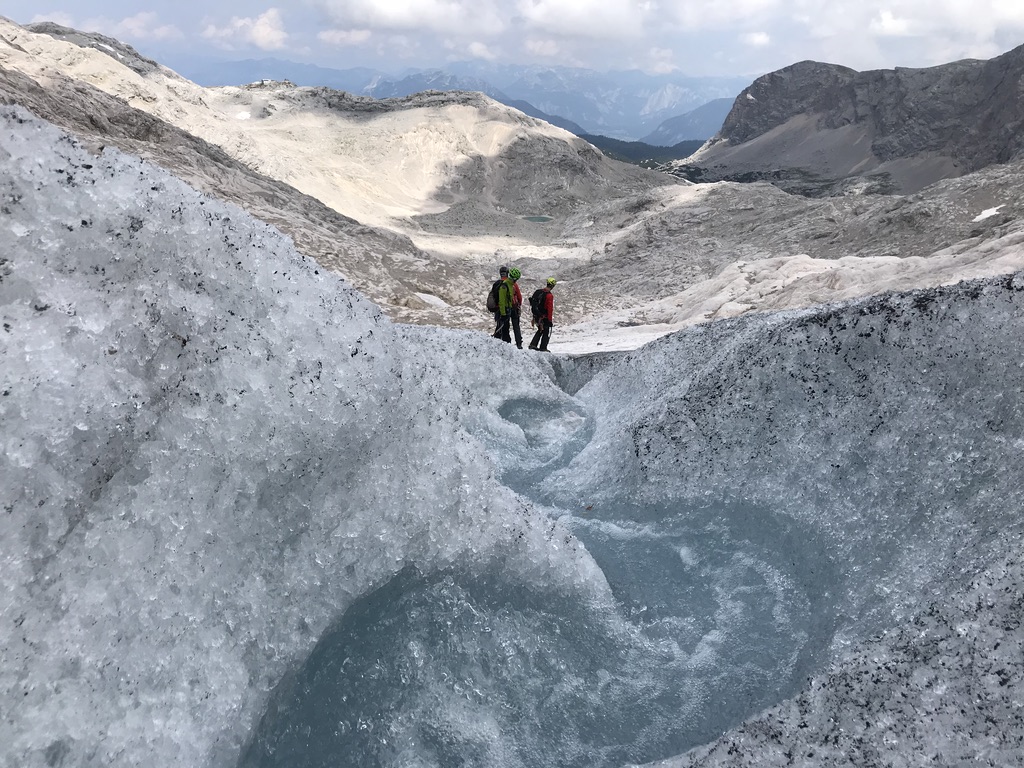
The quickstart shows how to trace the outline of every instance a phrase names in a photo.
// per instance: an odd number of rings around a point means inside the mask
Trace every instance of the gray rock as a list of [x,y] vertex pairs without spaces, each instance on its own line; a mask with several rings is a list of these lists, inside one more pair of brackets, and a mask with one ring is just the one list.
[[807,60],[763,76],[738,96],[719,134],[690,159],[689,178],[704,180],[766,180],[802,194],[834,194],[843,190],[842,180],[871,175],[876,191],[915,192],[940,179],[960,176],[1020,156],[1024,148],[1024,102],[1021,97],[1021,84],[1024,79],[1024,45],[988,61],[965,60],[929,68],[862,71]]
[[116,39],[96,33],[83,32],[51,22],[40,22],[26,25],[25,29],[38,34],[44,34],[86,48],[92,48],[111,57],[141,75],[146,75],[161,68],[159,63],[140,54],[131,46]]

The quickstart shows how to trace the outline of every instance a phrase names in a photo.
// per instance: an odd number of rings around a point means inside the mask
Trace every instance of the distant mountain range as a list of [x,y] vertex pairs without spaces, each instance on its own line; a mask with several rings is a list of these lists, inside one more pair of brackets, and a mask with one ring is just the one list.
[[682,142],[703,141],[715,136],[721,128],[736,99],[730,98],[721,98],[709,102],[687,113],[666,120],[654,131],[641,139],[645,144],[670,147]]
[[644,137],[644,143],[669,146],[685,140],[708,139],[716,133],[735,96],[750,83],[749,78],[725,77],[689,77],[677,74],[649,75],[639,71],[598,72],[579,68],[500,65],[473,62],[453,63],[445,70],[415,70],[397,77],[366,68],[338,70],[270,58],[230,62],[168,61],[167,65],[188,79],[205,86],[238,85],[263,80],[286,80],[299,85],[320,85],[377,98],[401,97],[428,90],[450,91],[455,90],[480,91],[498,101],[576,133],[605,136],[628,141]]

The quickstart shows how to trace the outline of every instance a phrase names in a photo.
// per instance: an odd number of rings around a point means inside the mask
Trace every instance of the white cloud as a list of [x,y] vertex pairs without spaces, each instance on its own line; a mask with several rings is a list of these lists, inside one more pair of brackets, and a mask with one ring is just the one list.
[[183,38],[183,34],[176,26],[169,24],[161,24],[156,13],[150,12],[143,12],[131,17],[126,18],[117,23],[114,29],[114,37],[142,40],[171,40]]
[[672,72],[678,70],[675,53],[672,48],[663,48],[654,46],[646,51],[646,56],[630,64],[631,68],[635,67],[648,73],[657,74],[667,74]]
[[361,29],[355,29],[347,30],[334,29],[319,32],[317,37],[320,41],[337,46],[355,46],[366,42],[371,38],[372,34],[371,30]]
[[969,40],[990,39],[998,28],[1012,28],[1017,37],[1024,33],[1024,4],[1016,0],[988,0],[984,2],[968,2],[964,0],[864,0],[860,2],[831,3],[824,5],[817,0],[794,0],[795,15],[801,15],[809,27],[821,36],[842,36],[850,38],[857,34],[867,33],[886,36],[906,36],[911,35],[934,40]]
[[51,22],[67,27],[87,32],[97,32],[130,43],[134,41],[163,41],[184,39],[184,35],[178,27],[173,24],[162,24],[158,15],[153,12],[143,12],[117,21],[107,17],[75,18],[65,13],[53,12],[33,16],[28,23]]
[[[398,60],[413,62],[422,59],[420,38],[407,35],[396,34],[388,35],[375,35],[375,49],[378,56],[383,60],[391,62]],[[428,63],[432,66],[437,66],[436,60]]]
[[741,35],[741,41],[745,44],[752,47],[764,47],[771,44],[771,38],[766,32],[751,32]]
[[498,57],[486,44],[479,42],[474,42],[469,45],[468,50],[469,54],[474,58],[492,61],[496,60]]
[[895,17],[891,11],[887,10],[882,10],[871,22],[870,28],[872,32],[884,36],[905,36],[911,34],[912,24],[908,19]]
[[992,0],[992,11],[994,19],[997,24],[1009,24],[1024,28],[1024,4],[1017,0]]
[[529,38],[524,42],[524,47],[527,52],[536,56],[544,58],[553,58],[559,55],[562,51],[562,47],[558,41],[548,38]]
[[66,13],[58,12],[51,12],[53,13],[37,14],[30,18],[29,23],[39,23],[47,21],[55,23],[62,26],[75,28],[75,23],[73,18]]
[[569,37],[586,37],[600,39],[619,39],[640,37],[645,20],[651,15],[654,6],[650,3],[633,0],[606,0],[599,2],[592,0],[518,0],[516,7],[521,17],[529,28],[551,35],[559,35]]
[[1024,4],[1018,0],[989,0],[974,2],[963,0],[864,0],[823,4],[818,0],[792,0],[790,18],[791,24],[783,41],[777,33],[772,40],[785,46],[790,59],[811,58],[839,63],[858,69],[891,68],[895,66],[925,67],[965,58],[990,58],[1019,43],[1024,36]]
[[264,50],[279,50],[285,47],[288,37],[279,11],[274,7],[255,18],[245,18],[233,17],[226,26],[219,27],[210,23],[201,34],[204,38],[217,42],[227,48],[235,48],[250,44]]
[[[264,12],[246,12],[228,22],[226,16],[197,25],[186,17],[193,4],[186,0],[176,5],[160,5],[159,15],[127,11],[104,18],[72,19],[67,13],[47,13],[46,18],[87,31],[98,31],[132,42],[158,41],[199,36],[226,48],[298,51],[318,42],[335,66],[373,65],[390,70],[391,65],[437,67],[453,56],[524,63],[580,65],[595,69],[636,67],[658,72],[671,68],[690,74],[741,74],[754,76],[807,58],[861,69],[928,66],[964,58],[990,58],[1024,41],[1024,0],[703,0],[308,0]],[[233,6],[209,4],[210,14]],[[128,8],[130,0],[103,0]]]
[[[325,12],[337,28],[370,30],[380,40],[395,32],[405,33],[415,45],[407,45],[402,58],[461,50],[477,56],[582,64],[594,68],[636,66],[655,72],[670,67],[693,74],[761,73],[804,59],[817,59],[862,69],[902,66],[925,66],[967,56],[988,57],[999,53],[997,30],[1006,41],[1009,29],[1024,37],[1024,0],[987,0],[975,4],[961,0],[803,0],[387,0],[309,0]],[[653,49],[675,50],[672,60],[650,55]],[[437,57],[423,64],[437,64]]]
[[748,25],[752,23],[760,24],[766,19],[787,5],[780,0],[733,0],[729,3],[718,0],[665,0],[662,10],[666,19],[686,29],[725,28]]
[[426,30],[453,36],[487,36],[500,34],[506,28],[507,20],[501,10],[501,4],[495,0],[314,0],[312,4],[325,12],[331,20],[341,26],[363,27],[372,29],[415,32],[421,34]]

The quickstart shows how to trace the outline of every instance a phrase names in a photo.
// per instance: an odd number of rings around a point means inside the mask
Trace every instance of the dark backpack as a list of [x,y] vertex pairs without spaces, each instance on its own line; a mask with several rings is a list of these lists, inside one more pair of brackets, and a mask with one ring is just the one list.
[[494,282],[487,296],[486,305],[488,312],[495,313],[499,311],[499,301],[498,294],[499,288],[502,282],[502,278]]
[[546,312],[545,302],[546,292],[544,288],[538,288],[530,297],[529,301],[531,310],[534,317],[537,318],[544,316]]

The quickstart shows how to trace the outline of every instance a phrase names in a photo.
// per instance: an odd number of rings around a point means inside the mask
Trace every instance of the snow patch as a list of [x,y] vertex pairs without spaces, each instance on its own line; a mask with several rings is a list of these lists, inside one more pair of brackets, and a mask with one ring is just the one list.
[[110,46],[102,43],[97,43],[98,46],[108,51],[119,59],[123,58],[120,53]]
[[976,222],[974,223],[980,222],[997,214],[997,213],[1005,206],[1001,205],[996,207],[987,209],[983,211],[971,221]]
[[450,305],[442,299],[432,294],[416,292],[414,295],[420,299],[425,303],[431,306],[439,308],[450,308]]

